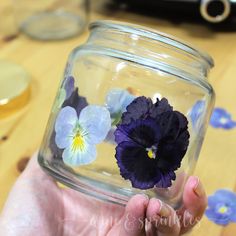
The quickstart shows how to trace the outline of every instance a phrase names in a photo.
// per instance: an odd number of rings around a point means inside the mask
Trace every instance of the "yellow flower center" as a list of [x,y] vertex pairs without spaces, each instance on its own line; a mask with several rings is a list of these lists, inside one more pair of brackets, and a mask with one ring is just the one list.
[[80,132],[77,132],[77,133],[73,138],[72,146],[72,150],[75,151],[78,149],[83,150],[85,145],[83,136],[82,136]]
[[154,146],[150,147],[152,148],[146,148],[147,154],[150,159],[155,159],[156,157],[156,152],[157,148]]
[[229,209],[225,206],[223,206],[219,208],[218,211],[219,213],[223,214],[227,212],[228,210]]
[[155,157],[155,155],[153,151],[151,150],[149,150],[148,153],[147,153],[149,158],[154,159]]

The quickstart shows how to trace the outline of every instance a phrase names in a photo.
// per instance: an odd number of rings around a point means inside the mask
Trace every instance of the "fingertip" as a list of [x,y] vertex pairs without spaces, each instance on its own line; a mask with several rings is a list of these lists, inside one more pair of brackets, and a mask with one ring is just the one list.
[[185,186],[183,197],[184,206],[189,212],[191,214],[194,216],[199,217],[197,216],[202,216],[207,206],[207,197],[203,186],[199,178],[195,176],[190,176]]
[[147,211],[146,215],[148,220],[150,221],[154,220],[158,217],[161,210],[162,204],[162,203],[159,199],[153,198],[151,198],[148,205],[147,210]]
[[175,235],[179,235],[180,230],[180,226],[179,221],[175,212],[174,209],[169,206],[158,199],[154,198],[151,198],[149,202],[147,210],[147,218],[148,222],[150,222],[152,226],[151,231],[156,233],[155,234],[161,233],[163,235],[170,235],[174,236]]
[[128,201],[128,202],[126,206],[126,211],[127,211],[134,214],[135,215],[145,215],[149,200],[148,196],[143,194],[138,194],[134,196]]
[[128,202],[125,209],[125,212],[121,220],[121,224],[117,225],[113,230],[117,232],[118,230],[119,232],[118,236],[119,235],[126,236],[130,236],[143,235],[145,231],[145,226],[146,210],[148,205],[149,199],[146,195],[140,194],[136,194],[138,195],[133,196]]

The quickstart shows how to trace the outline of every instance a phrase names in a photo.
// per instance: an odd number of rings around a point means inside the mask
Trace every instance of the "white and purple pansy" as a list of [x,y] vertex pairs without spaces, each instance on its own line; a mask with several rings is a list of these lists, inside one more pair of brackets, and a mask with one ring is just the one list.
[[105,107],[94,105],[89,105],[82,109],[78,117],[76,110],[72,107],[68,106],[62,108],[57,117],[55,125],[55,130],[56,134],[55,138],[55,142],[59,149],[63,149],[62,157],[64,162],[69,165],[74,166],[86,165],[92,162],[96,159],[96,145],[102,142],[106,137],[111,127],[111,120],[109,111]]

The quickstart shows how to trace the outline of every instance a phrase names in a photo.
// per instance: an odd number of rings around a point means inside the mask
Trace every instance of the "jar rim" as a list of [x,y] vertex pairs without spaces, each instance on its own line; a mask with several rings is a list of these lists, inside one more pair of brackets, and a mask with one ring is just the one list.
[[205,61],[209,64],[210,68],[214,66],[214,61],[212,57],[207,53],[190,44],[171,35],[155,30],[151,28],[140,25],[119,21],[101,20],[90,23],[89,30],[99,27],[110,29],[116,29],[128,33],[136,34],[136,35],[145,37],[149,39],[158,41],[184,51],[195,57],[197,57]]

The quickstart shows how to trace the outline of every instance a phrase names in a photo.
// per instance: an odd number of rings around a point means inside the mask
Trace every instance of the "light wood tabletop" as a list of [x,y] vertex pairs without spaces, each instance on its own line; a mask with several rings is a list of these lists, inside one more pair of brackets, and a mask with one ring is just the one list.
[[[32,40],[22,34],[17,33],[14,27],[14,23],[10,1],[5,0],[1,0],[0,7],[0,59],[8,60],[16,63],[22,66],[27,70],[31,77],[31,96],[28,105],[20,111],[0,120],[0,137],[6,136],[0,142],[0,209],[1,209],[14,182],[19,175],[19,160],[30,157],[39,147],[43,135],[54,97],[66,63],[68,55],[73,48],[83,43],[87,38],[88,32],[83,33],[82,35],[65,41],[45,42]],[[111,19],[131,22],[132,23],[141,24],[170,34],[196,45],[209,53],[215,59],[215,66],[210,75],[209,80],[216,92],[216,106],[225,108],[236,120],[236,32],[218,32],[205,25],[188,23],[189,22],[176,24],[165,19],[151,18],[121,11],[109,12],[102,12],[102,10],[98,10],[92,13],[92,20],[99,19]],[[200,177],[206,189],[208,195],[212,194],[218,189],[225,188],[236,192],[236,129],[229,130],[217,129],[209,126],[196,169],[194,174]],[[219,226],[211,222],[205,217],[204,217],[200,224],[189,234],[193,236],[232,236],[236,235],[236,224],[230,224],[226,227]]]

